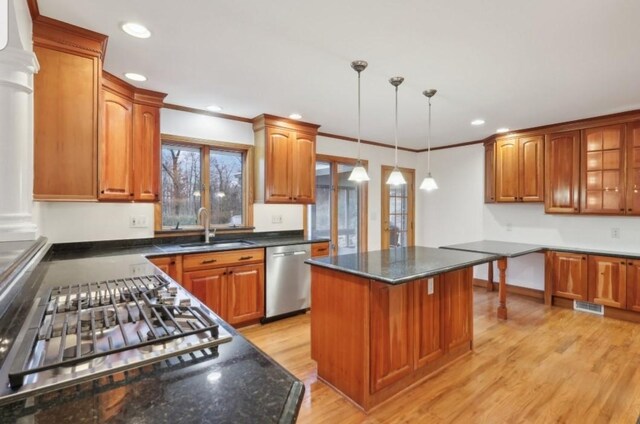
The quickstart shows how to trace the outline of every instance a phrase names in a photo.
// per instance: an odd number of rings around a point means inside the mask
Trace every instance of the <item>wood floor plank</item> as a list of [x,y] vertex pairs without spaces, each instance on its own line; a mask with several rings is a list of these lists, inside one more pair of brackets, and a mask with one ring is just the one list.
[[298,423],[367,423],[371,424],[396,423],[635,423],[640,413],[640,324],[607,318],[556,307],[547,307],[532,299],[515,295],[510,296],[509,321],[500,321],[496,316],[497,293],[478,288],[474,290],[474,351],[415,387],[383,404],[367,415],[317,378],[315,364],[310,357],[310,316],[306,314],[264,325],[248,327],[241,330],[246,337],[304,382],[306,391],[298,419]]

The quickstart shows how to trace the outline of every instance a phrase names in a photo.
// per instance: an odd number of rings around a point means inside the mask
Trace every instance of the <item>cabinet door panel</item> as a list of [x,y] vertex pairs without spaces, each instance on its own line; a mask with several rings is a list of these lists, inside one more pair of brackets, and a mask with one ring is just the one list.
[[442,356],[445,351],[444,331],[443,308],[441,307],[443,294],[441,280],[439,276],[434,278],[418,280],[414,284],[414,354],[415,368],[421,367],[429,363]]
[[489,144],[485,145],[485,203],[495,203],[495,152],[496,146],[494,142]]
[[444,329],[446,341],[446,349],[451,350],[463,344],[468,343],[473,339],[473,302],[472,279],[472,267],[460,270],[446,273],[441,276],[444,296]]
[[180,283],[182,280],[182,256],[178,255],[176,256],[153,258],[148,260],[165,273],[175,281]]
[[40,64],[40,71],[34,75],[34,171],[33,191],[35,199],[56,200],[60,199],[95,200],[97,195],[98,97],[99,76],[101,65],[100,59],[68,53],[39,46],[34,46],[34,51]]
[[257,319],[264,317],[264,265],[261,264],[257,265],[249,265],[232,267],[228,269],[227,285],[228,301],[227,319],[230,324],[236,324]]
[[584,130],[582,144],[582,200],[581,209],[582,213],[609,214],[625,214],[625,196],[626,192],[624,162],[625,155],[624,142],[624,125],[615,125]]
[[292,170],[291,162],[293,159],[291,156],[291,132],[284,130],[271,128],[267,128],[265,183],[265,201],[270,202],[284,202],[288,203],[293,201],[291,193],[292,181],[291,169]]
[[635,311],[640,313],[640,260],[627,261],[627,309]]
[[226,290],[225,285],[226,273],[226,269],[222,268],[220,269],[214,269],[199,271],[185,272],[183,275],[183,284],[185,288],[214,312],[226,320]]
[[576,254],[555,252],[553,258],[552,285],[553,295],[566,298],[578,300],[588,300],[588,295],[587,256]]
[[151,106],[135,104],[133,108],[134,137],[133,160],[134,190],[134,199],[141,201],[154,201],[158,200],[160,151],[160,113],[159,108]]
[[518,146],[517,139],[513,138],[511,139],[501,139],[496,142],[496,200],[499,202],[513,202],[518,201],[519,195],[519,175]]
[[297,203],[315,203],[315,136],[306,135],[301,133],[296,133],[295,139],[292,143],[292,189],[293,201]]
[[573,132],[559,133],[548,135],[545,142],[545,213],[579,213],[580,167],[580,139],[578,130]]
[[544,155],[543,148],[544,143],[542,135],[533,137],[521,138],[518,140],[519,160],[519,192],[520,200],[526,202],[540,202],[544,200],[544,192],[543,181],[544,177],[543,156]]
[[626,261],[620,258],[597,256],[590,255],[588,267],[589,281],[588,293],[590,302],[607,306],[619,308],[626,308],[626,276],[627,266]]
[[371,380],[371,392],[373,393],[397,381],[412,372],[413,366],[413,347],[412,343],[413,321],[412,304],[411,306],[413,284],[405,284],[394,286],[373,281],[371,281],[370,310]]
[[108,91],[103,91],[103,117],[99,153],[99,170],[100,176],[99,183],[99,199],[128,200],[133,197],[132,180],[132,138],[133,106],[131,101]]
[[628,146],[627,153],[627,187],[626,206],[628,215],[640,215],[640,122],[628,123],[628,131],[627,142]]

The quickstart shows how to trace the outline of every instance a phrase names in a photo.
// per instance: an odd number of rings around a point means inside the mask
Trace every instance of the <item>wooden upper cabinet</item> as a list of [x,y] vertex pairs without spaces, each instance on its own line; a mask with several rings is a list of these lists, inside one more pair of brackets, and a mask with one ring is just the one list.
[[255,201],[267,203],[289,203],[308,204],[315,203],[315,152],[317,131],[319,126],[290,120],[270,115],[261,115],[253,119],[253,124],[255,139],[255,170],[254,174],[255,182]]
[[103,111],[102,128],[99,146],[99,200],[133,200],[133,180],[132,176],[133,164],[133,100],[125,96],[108,90],[103,90]]
[[627,261],[621,258],[589,255],[588,268],[588,284],[589,302],[617,308],[626,308],[627,304],[626,292],[627,288]]
[[547,135],[545,142],[545,213],[579,213],[580,174],[580,131],[572,131]]
[[495,203],[495,186],[496,182],[495,177],[495,151],[496,147],[495,143],[491,142],[484,145],[485,151],[485,175],[484,180],[485,186],[485,203]]
[[160,110],[156,107],[144,105],[134,104],[133,111],[134,134],[133,159],[134,193],[134,200],[143,201],[156,201],[159,197],[159,179],[160,147]]
[[445,351],[444,328],[443,310],[442,305],[443,293],[441,279],[440,275],[433,278],[417,280],[413,285],[414,291],[414,367],[418,368],[430,363],[444,355]]
[[45,17],[39,16],[33,23],[33,42],[40,69],[34,76],[34,182],[33,191],[35,200],[95,200],[97,196],[97,149],[99,114],[99,93],[103,52],[106,44],[106,36]]
[[[515,138],[515,137],[497,139],[495,146],[495,197],[497,202],[540,202],[544,200],[543,182],[544,178],[543,137],[539,136]],[[485,151],[485,165],[487,160]],[[485,170],[485,184],[487,179]]]
[[[296,203],[304,203],[306,204],[315,203],[315,164],[316,159],[315,144],[315,135],[309,135],[299,132],[295,134],[295,138],[292,142],[292,188],[293,201]],[[309,170],[314,170],[313,172],[309,172]]]
[[587,255],[557,252],[554,252],[552,260],[551,282],[553,295],[570,299],[588,301],[588,277],[587,272],[588,268]]
[[628,215],[640,215],[640,121],[636,121],[631,123],[627,124],[627,183],[626,206]]
[[583,131],[582,144],[581,148],[582,152],[581,195],[581,213],[612,214],[625,214],[625,206],[626,183],[625,178],[625,125],[614,125],[603,127],[587,129]]
[[291,150],[292,142],[293,132],[285,129],[275,128],[267,128],[266,157],[267,166],[265,170],[266,198],[271,202],[280,202],[287,203],[292,201],[292,148]]
[[626,273],[627,281],[627,309],[640,312],[640,260],[627,260],[627,269]]
[[527,202],[542,202],[544,199],[544,189],[543,185],[544,177],[544,153],[543,148],[544,144],[544,140],[543,136],[535,136],[531,137],[518,138],[519,182],[519,191],[520,201]]
[[370,332],[371,384],[370,391],[373,393],[396,382],[409,374],[413,371],[413,327],[414,321],[412,299],[413,284],[391,285],[374,281],[371,281],[370,302],[371,307],[370,316]]
[[514,138],[509,138],[505,139],[498,139],[496,142],[496,202],[515,202],[519,200],[519,177],[518,139]]

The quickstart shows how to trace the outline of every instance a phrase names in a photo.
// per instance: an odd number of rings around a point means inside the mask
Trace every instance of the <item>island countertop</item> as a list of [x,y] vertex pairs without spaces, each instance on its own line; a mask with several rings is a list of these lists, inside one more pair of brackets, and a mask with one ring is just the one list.
[[383,282],[389,284],[400,284],[422,278],[430,277],[439,274],[489,262],[500,258],[494,255],[415,246],[334,256],[308,259],[306,263],[312,265],[331,269]]

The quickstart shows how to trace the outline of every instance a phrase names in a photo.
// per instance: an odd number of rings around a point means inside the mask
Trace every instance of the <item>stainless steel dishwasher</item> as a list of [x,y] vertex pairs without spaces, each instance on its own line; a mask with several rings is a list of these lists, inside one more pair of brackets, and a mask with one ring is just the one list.
[[303,262],[311,256],[311,244],[298,244],[285,246],[271,247],[266,249],[267,258],[266,263],[266,301],[265,322],[278,317],[282,317],[306,310],[310,304],[310,266]]

